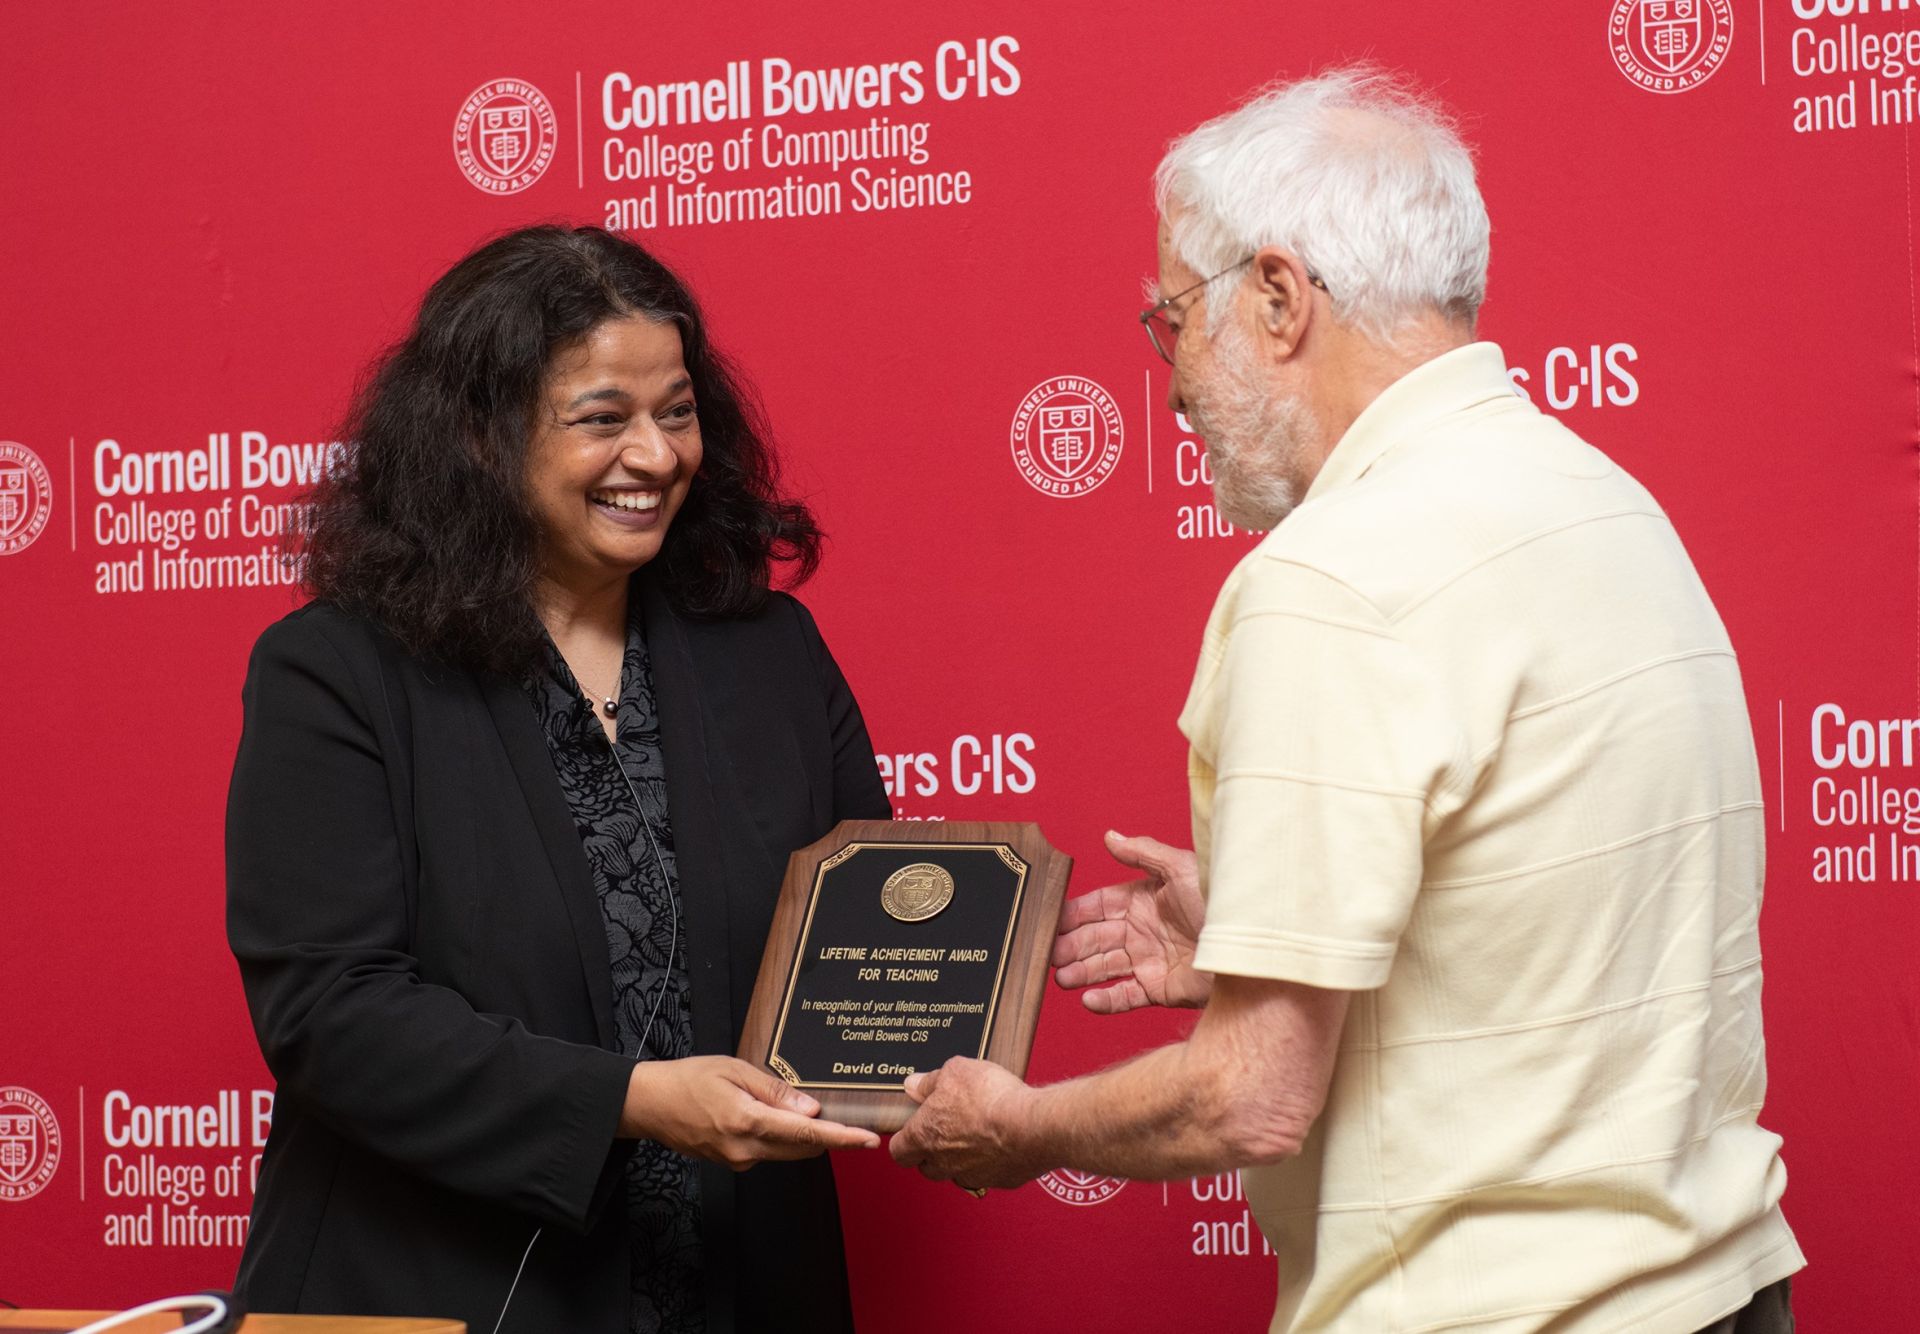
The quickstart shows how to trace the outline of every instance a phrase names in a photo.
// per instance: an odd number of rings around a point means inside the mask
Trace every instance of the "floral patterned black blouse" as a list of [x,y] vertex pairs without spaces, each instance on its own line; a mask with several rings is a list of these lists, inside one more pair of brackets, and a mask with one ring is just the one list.
[[[525,682],[586,855],[604,921],[612,970],[615,1027],[623,1054],[639,1060],[669,1060],[693,1054],[690,986],[659,726],[647,651],[636,606],[629,619],[616,721],[617,740],[612,744],[561,654],[548,642],[541,669]],[[626,1179],[632,1271],[628,1329],[633,1334],[699,1334],[704,1328],[699,1221],[699,1180],[693,1161],[653,1141],[641,1140],[630,1161]]]

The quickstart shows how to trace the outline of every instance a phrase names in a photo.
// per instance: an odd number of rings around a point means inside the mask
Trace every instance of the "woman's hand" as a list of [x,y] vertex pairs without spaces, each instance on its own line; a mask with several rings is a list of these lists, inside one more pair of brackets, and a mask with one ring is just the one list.
[[622,1137],[652,1139],[684,1154],[743,1171],[760,1162],[810,1158],[830,1148],[878,1148],[880,1138],[872,1132],[818,1119],[819,1103],[771,1074],[729,1056],[701,1056],[636,1064],[632,1072],[618,1132]]

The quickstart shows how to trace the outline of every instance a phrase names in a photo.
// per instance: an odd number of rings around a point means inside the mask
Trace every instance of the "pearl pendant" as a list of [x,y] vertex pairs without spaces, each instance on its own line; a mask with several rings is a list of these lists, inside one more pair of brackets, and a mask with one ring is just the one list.
[[603,699],[602,704],[602,709],[605,715],[609,718],[615,717],[617,713],[617,703],[614,697],[609,696]]

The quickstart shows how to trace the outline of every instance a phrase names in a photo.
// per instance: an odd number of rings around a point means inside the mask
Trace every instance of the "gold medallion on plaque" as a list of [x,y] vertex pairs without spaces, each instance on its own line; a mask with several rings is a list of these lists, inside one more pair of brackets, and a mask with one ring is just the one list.
[[923,921],[941,912],[952,900],[955,888],[953,877],[945,868],[935,864],[922,862],[905,866],[891,874],[884,884],[881,897],[884,909],[896,919],[909,922]]

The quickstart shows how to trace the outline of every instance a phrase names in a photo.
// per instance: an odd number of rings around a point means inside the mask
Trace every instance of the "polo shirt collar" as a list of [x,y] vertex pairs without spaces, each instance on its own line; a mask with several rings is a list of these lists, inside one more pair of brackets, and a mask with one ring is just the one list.
[[1356,418],[1324,462],[1301,503],[1357,480],[1389,451],[1433,422],[1491,400],[1515,395],[1503,351],[1496,343],[1482,341],[1452,350],[1414,368],[1386,388]]

